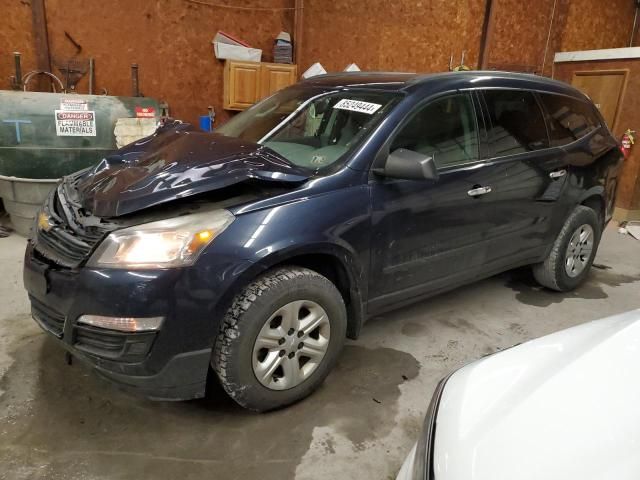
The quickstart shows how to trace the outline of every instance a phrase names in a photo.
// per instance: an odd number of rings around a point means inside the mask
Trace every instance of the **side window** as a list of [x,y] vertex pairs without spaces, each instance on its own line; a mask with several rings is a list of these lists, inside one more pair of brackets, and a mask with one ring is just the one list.
[[395,138],[391,146],[391,151],[401,148],[411,150],[426,155],[433,156],[436,165],[440,168],[472,162],[478,160],[478,138],[473,107],[470,97],[466,94],[457,94],[433,101],[417,112],[401,130]]
[[483,94],[487,105],[491,124],[489,131],[489,142],[494,156],[499,157],[541,149],[549,146],[548,136],[542,112],[532,92],[511,90],[486,90]]
[[595,129],[599,127],[599,121],[591,105],[583,101],[562,95],[548,94],[540,94],[541,100],[548,114],[549,120],[549,131],[552,146],[560,146],[568,144],[578,139],[583,137]]

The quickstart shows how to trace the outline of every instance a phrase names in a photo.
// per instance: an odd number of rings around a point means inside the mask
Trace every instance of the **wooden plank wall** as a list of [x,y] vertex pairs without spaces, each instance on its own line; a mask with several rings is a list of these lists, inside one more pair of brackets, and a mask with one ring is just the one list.
[[526,2],[514,0],[494,0],[496,11],[495,29],[488,48],[489,52],[489,68],[505,70],[515,70],[540,73],[542,69],[542,64],[549,31],[549,26],[555,0],[537,0]]
[[[207,105],[213,105],[217,113],[216,124],[219,125],[231,115],[222,109],[223,87],[223,63],[215,58],[211,41],[218,30],[223,30],[263,50],[263,60],[271,60],[273,40],[281,30],[291,31],[293,23],[293,10],[252,10],[217,8],[183,0],[111,0],[88,2],[81,0],[45,0],[46,5],[51,57],[72,58],[76,53],[76,48],[65,35],[65,31],[83,48],[79,56],[95,58],[95,92],[100,93],[104,87],[112,95],[131,95],[130,63],[139,63],[140,89],[143,94],[168,101],[174,116],[196,123],[198,116],[207,114]],[[7,78],[13,71],[13,59],[8,52],[22,50],[28,67],[36,67],[31,32],[31,8],[28,1],[0,0],[0,10],[10,12],[8,36],[0,27],[0,88],[6,89],[9,85]],[[266,3],[256,0],[235,0],[226,4],[242,7],[261,6]],[[269,0],[268,5],[275,8],[292,7],[292,0]],[[88,87],[88,75],[77,85],[80,92],[86,92]],[[225,0],[202,0],[203,3],[225,3]],[[5,18],[0,26],[4,27]]]
[[[340,70],[350,62],[355,62],[364,69],[416,71],[442,71],[447,69],[451,53],[459,60],[462,51],[467,50],[466,64],[475,68],[477,64],[484,12],[485,0],[399,0],[392,2],[381,0],[306,0],[304,22],[305,42],[302,58],[302,70],[318,60],[330,71]],[[495,20],[493,31],[488,46],[489,67],[540,72],[545,62],[545,73],[549,75],[554,53],[561,50],[611,48],[628,46],[633,20],[634,6],[631,0],[607,0],[605,9],[601,0],[493,0]]]
[[14,62],[12,52],[19,51],[23,54],[23,74],[36,68],[35,44],[32,32],[32,13],[30,3],[10,0],[0,0],[0,89],[9,89],[9,76],[14,75]]
[[463,50],[467,50],[467,62],[474,66],[477,62],[484,9],[484,0],[432,0],[412,1],[402,0],[391,2],[384,0],[336,0],[329,2],[305,0],[304,29],[305,40],[302,69],[319,60],[328,71],[339,71],[352,61],[365,70],[432,71],[442,71],[448,68],[450,55],[454,54],[458,61]]
[[[214,58],[210,41],[217,30],[225,30],[264,50],[266,60],[270,59],[273,39],[282,30],[293,32],[294,10],[280,10],[295,6],[295,0],[197,0],[202,3],[224,4],[237,7],[258,7],[262,10],[231,9],[208,6],[186,0],[109,0],[90,2],[79,0],[45,0],[51,55],[55,57],[73,57],[76,49],[66,36],[65,31],[82,46],[81,56],[94,56],[96,60],[96,92],[105,88],[113,95],[129,95],[131,91],[129,65],[137,62],[140,67],[140,88],[144,94],[169,101],[175,116],[194,122],[211,104],[216,108],[218,125],[231,115],[222,110],[222,63]],[[304,41],[299,72],[318,60],[330,71],[341,71],[348,63],[355,62],[363,69],[434,72],[447,70],[451,53],[459,61],[462,51],[466,51],[466,64],[473,68],[477,66],[486,0],[305,0],[302,17]],[[550,74],[554,51],[620,47],[627,46],[633,20],[633,0],[607,0],[605,10],[602,0],[555,0],[553,28],[549,29],[554,0],[493,0],[495,15],[493,33],[487,48],[489,66],[541,72],[546,47],[548,43],[544,74]],[[8,78],[13,72],[12,50],[20,50],[23,54],[25,72],[36,66],[30,0],[0,0],[0,88],[9,88]],[[79,86],[79,91],[87,91],[86,76]]]
[[566,23],[558,51],[570,51],[611,48],[628,47],[632,31],[635,8],[635,0],[574,0],[568,3]]

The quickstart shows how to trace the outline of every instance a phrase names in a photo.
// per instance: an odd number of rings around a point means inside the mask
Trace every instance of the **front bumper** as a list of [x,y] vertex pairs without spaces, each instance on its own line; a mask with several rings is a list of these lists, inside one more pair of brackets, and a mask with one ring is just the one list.
[[[42,328],[57,338],[64,348],[80,361],[93,367],[99,375],[117,383],[126,389],[136,391],[152,399],[183,400],[204,396],[212,346],[217,332],[220,313],[217,308],[224,291],[224,282],[216,283],[217,278],[206,269],[189,268],[146,271],[133,271],[83,268],[73,269],[57,267],[39,255],[30,242],[25,252],[24,267],[24,283],[30,298],[33,317]],[[82,314],[135,317],[165,316],[162,328],[158,332],[124,333],[79,324],[75,321]]]

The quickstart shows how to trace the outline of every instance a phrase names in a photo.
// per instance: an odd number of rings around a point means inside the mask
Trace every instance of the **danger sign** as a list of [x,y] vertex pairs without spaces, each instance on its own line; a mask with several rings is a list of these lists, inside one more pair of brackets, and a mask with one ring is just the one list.
[[139,118],[154,118],[155,116],[155,108],[151,107],[146,107],[136,106],[135,109],[136,117]]
[[96,132],[95,111],[73,111],[55,110],[56,132],[57,136],[96,136]]

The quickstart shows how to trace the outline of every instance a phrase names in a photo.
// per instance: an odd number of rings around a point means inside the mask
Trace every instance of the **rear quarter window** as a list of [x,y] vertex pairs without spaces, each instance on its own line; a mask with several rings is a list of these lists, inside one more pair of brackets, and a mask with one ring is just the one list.
[[552,146],[562,146],[573,142],[587,135],[600,126],[600,122],[594,110],[594,106],[587,102],[563,95],[541,93],[540,96],[541,101],[547,113],[548,119],[550,140]]

